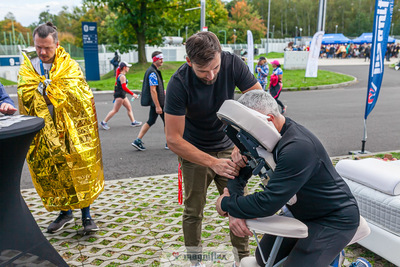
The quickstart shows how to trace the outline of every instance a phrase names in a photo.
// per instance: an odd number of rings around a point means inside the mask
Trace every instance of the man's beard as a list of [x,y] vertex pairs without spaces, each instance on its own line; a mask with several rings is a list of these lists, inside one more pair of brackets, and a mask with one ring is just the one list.
[[215,83],[218,77],[219,72],[212,80],[208,80],[201,78],[199,78],[203,83],[207,85],[211,85]]

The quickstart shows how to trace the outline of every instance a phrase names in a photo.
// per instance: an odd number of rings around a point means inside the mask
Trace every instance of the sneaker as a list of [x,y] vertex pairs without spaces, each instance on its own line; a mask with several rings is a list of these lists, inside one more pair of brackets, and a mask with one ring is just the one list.
[[131,143],[132,145],[133,146],[140,151],[143,151],[147,149],[142,145],[144,144],[141,139],[135,139],[137,140],[133,140],[135,141]]
[[110,128],[107,124],[106,122],[102,121],[101,120],[100,124],[104,130],[109,130]]
[[369,262],[369,261],[364,258],[360,257],[355,261],[356,262],[351,263],[350,267],[372,267],[372,266]]
[[166,148],[164,149],[169,150],[168,144],[166,142],[165,147]]
[[59,216],[48,226],[47,231],[49,233],[54,233],[62,229],[65,225],[74,221],[73,215],[67,215],[60,212]]
[[141,123],[143,122],[137,121],[135,119],[135,121],[131,123],[132,128],[133,127],[137,127],[143,124]]
[[95,232],[99,230],[98,226],[95,223],[93,219],[89,218],[86,218],[82,220],[82,224],[84,228],[83,232],[84,231],[86,233],[91,232]]
[[345,252],[343,249],[340,253],[334,260],[330,265],[330,267],[341,267],[344,261],[345,257]]

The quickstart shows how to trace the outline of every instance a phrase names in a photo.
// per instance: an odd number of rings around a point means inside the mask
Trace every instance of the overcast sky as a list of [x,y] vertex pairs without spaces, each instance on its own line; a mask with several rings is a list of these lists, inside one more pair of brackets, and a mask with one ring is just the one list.
[[0,20],[3,20],[8,12],[12,12],[16,18],[16,20],[24,26],[28,26],[32,23],[38,21],[39,14],[47,9],[46,6],[49,6],[49,12],[52,14],[58,14],[58,12],[62,10],[62,6],[68,6],[70,9],[74,6],[79,6],[82,4],[82,0],[0,0]]

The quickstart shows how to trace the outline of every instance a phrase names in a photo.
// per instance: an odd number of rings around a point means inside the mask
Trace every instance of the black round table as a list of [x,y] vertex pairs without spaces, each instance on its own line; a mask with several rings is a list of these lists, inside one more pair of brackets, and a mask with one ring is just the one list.
[[[41,118],[26,116],[0,116],[0,225],[0,266],[69,266],[48,241],[41,231],[21,195],[20,188],[20,179],[24,161],[30,145],[37,132],[44,127],[44,120]],[[5,126],[14,122],[13,125]]]

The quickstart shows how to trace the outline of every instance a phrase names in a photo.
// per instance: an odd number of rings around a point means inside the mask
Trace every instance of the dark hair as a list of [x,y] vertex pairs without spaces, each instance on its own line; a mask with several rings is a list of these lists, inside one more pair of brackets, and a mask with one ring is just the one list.
[[260,58],[259,56],[259,61],[264,60],[266,60],[266,58],[262,56]]
[[154,51],[151,56],[152,58],[160,54],[162,54],[162,52],[160,51]]
[[44,24],[42,24],[40,25],[35,28],[33,32],[33,39],[34,39],[36,34],[41,38],[46,38],[50,35],[52,36],[55,43],[59,42],[58,41],[58,37],[57,28],[52,22],[48,22]]
[[186,51],[187,55],[191,62],[197,64],[201,66],[207,65],[210,61],[214,59],[216,55],[221,53],[222,51],[220,43],[217,37],[214,33],[210,32],[200,32],[193,35],[187,39],[186,44]]

